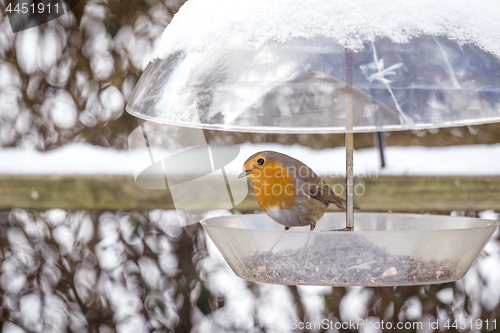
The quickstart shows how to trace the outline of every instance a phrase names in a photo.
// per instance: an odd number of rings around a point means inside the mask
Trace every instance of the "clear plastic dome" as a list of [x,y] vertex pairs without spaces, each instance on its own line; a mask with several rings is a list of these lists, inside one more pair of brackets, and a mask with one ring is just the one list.
[[[285,43],[269,42],[260,47],[240,46],[209,48],[199,51],[178,51],[163,58],[153,59],[141,77],[127,105],[127,111],[138,117],[166,124],[234,131],[280,133],[311,133],[346,132],[345,63],[345,48],[334,39],[322,37],[311,38],[294,38]],[[412,38],[408,43],[396,43],[387,38],[379,38],[372,42],[365,42],[361,48],[353,53],[353,132],[361,132],[416,129],[468,125],[500,121],[500,59],[472,44],[461,45],[445,37],[421,36]]]

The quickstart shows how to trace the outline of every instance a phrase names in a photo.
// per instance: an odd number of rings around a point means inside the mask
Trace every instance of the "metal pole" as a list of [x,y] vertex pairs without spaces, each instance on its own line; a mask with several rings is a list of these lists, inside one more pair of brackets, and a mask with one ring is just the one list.
[[385,145],[385,138],[383,133],[381,132],[374,132],[374,140],[378,149],[380,158],[380,167],[383,168],[386,166],[385,159],[385,151],[384,153]]
[[346,230],[353,230],[354,226],[354,200],[353,196],[354,192],[353,173],[353,132],[352,134],[353,126],[353,90],[352,85],[353,81],[352,72],[352,58],[353,56],[352,51],[345,48],[345,59],[346,81],[345,91],[346,99],[346,136],[345,140],[346,148],[346,199],[347,203],[346,212]]

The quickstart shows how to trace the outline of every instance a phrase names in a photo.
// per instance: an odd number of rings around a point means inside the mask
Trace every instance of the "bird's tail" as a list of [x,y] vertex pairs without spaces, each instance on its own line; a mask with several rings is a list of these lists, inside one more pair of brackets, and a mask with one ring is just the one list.
[[[344,199],[340,197],[335,195],[335,200],[329,201],[328,202],[328,203],[335,204],[338,208],[343,209],[345,210],[347,206],[347,201]],[[359,210],[361,210],[361,207],[358,205],[354,203],[353,202],[354,209]]]

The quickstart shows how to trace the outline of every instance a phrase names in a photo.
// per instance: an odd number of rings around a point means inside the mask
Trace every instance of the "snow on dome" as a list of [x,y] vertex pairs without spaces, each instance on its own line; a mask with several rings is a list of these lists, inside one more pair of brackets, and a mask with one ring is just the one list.
[[500,0],[415,0],[411,1],[391,0],[220,0],[189,0],[182,7],[165,30],[153,58],[163,58],[176,51],[200,51],[206,48],[224,45],[255,47],[257,48],[269,41],[285,42],[293,38],[308,38],[323,36],[331,38],[351,49],[356,50],[360,49],[364,41],[372,41],[377,37],[386,37],[397,43],[406,43],[410,38],[422,35],[444,36],[461,44],[471,43],[500,57],[500,41],[497,34],[500,29]]

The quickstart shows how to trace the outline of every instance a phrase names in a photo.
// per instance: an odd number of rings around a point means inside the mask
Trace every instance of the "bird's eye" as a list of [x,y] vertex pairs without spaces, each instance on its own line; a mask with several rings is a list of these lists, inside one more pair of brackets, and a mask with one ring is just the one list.
[[264,163],[264,159],[262,158],[260,158],[257,162],[258,165],[263,165]]

